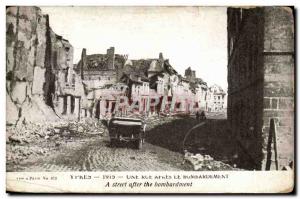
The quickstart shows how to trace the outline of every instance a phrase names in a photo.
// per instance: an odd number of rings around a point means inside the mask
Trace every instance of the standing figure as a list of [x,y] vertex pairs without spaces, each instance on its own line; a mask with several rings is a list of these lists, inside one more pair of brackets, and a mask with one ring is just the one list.
[[207,119],[206,118],[205,112],[203,110],[200,115],[200,119],[203,120]]
[[196,114],[196,120],[199,121],[200,117],[199,111],[197,111]]

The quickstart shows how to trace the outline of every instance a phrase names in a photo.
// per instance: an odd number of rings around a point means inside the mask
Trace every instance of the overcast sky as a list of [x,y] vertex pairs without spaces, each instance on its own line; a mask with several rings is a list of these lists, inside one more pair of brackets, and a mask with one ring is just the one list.
[[87,54],[102,53],[106,53],[107,48],[114,46],[116,54],[129,54],[129,59],[150,58],[158,58],[159,52],[162,52],[165,58],[169,59],[170,63],[180,74],[184,74],[184,70],[189,67],[196,71],[196,75],[204,80],[210,85],[217,84],[226,89],[227,85],[227,19],[225,7],[41,7],[44,14],[49,14],[51,27],[55,33],[61,35],[70,41],[74,48],[74,63],[78,62],[80,58],[82,48],[87,48]]

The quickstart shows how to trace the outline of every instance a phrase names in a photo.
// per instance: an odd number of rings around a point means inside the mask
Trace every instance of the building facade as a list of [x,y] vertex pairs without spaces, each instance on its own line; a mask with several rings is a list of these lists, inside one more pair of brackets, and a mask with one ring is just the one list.
[[[239,165],[249,169],[274,169],[274,165],[274,161],[278,160],[278,165],[275,169],[279,169],[293,161],[294,125],[294,24],[293,11],[289,8],[270,7],[258,8],[249,9],[237,8],[228,8],[227,12],[228,28],[228,118],[231,125],[232,135],[237,141],[238,145],[237,150],[240,160]],[[276,137],[272,140],[275,131]]]
[[215,84],[208,89],[207,98],[206,103],[207,101],[207,111],[210,112],[219,112],[226,111],[227,103],[227,95],[225,91],[219,86]]
[[[220,108],[211,108],[210,96],[218,94],[215,92],[211,92],[206,83],[201,79],[196,77],[196,73],[189,67],[186,71],[184,77],[180,76],[170,64],[168,59],[165,60],[161,52],[158,58],[131,60],[126,56],[115,54],[113,47],[109,48],[106,54],[98,54],[86,55],[86,49],[83,49],[81,59],[77,64],[73,66],[67,61],[73,57],[67,53],[73,51],[72,46],[65,45],[64,53],[65,51],[64,59],[60,64],[52,63],[58,70],[58,80],[57,99],[55,105],[58,115],[70,119],[95,118],[100,119],[117,115],[126,115],[137,114],[146,116],[162,114],[191,114],[197,111],[222,111],[223,106]],[[125,107],[124,97],[127,97],[127,107]]]
[[[69,120],[76,120],[87,117],[98,118],[105,117],[115,111],[119,97],[127,97],[130,104],[136,98],[142,99],[139,103],[141,107],[139,114],[145,114],[149,115],[156,114],[176,114],[178,110],[171,112],[172,105],[177,108],[184,104],[185,106],[182,110],[184,114],[190,114],[195,102],[203,104],[206,99],[206,85],[196,77],[195,71],[188,69],[184,78],[176,72],[167,59],[160,52],[157,58],[129,60],[127,55],[116,54],[114,47],[110,47],[104,54],[97,54],[87,55],[87,51],[83,48],[81,59],[77,64],[73,64],[73,47],[68,40],[57,34],[51,29],[48,15],[44,15],[40,8],[28,6],[17,7],[9,6],[6,10],[6,97],[9,110],[7,116],[9,123],[32,121],[43,121],[64,119]],[[121,107],[121,114],[127,114]],[[127,75],[123,82],[120,77]],[[156,100],[150,99],[152,97],[158,99],[155,105]],[[172,104],[174,99],[179,100]]]

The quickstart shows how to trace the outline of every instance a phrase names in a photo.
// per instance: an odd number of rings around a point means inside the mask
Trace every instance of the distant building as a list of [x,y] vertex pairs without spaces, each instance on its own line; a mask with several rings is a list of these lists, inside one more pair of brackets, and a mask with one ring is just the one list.
[[226,110],[226,106],[228,106],[224,104],[227,102],[227,97],[226,93],[221,87],[217,85],[214,85],[210,87],[208,91],[207,102],[207,111],[210,112],[221,112]]
[[185,71],[185,76],[183,79],[184,82],[187,82],[187,84],[185,84],[187,88],[185,89],[189,90],[190,94],[189,93],[190,96],[194,95],[195,109],[199,111],[205,111],[209,112],[213,110],[217,111],[221,111],[221,109],[216,109],[218,110],[212,109],[212,108],[208,102],[209,98],[210,92],[208,88],[207,83],[202,80],[202,79],[197,77],[196,75],[196,71],[191,69],[191,67],[188,67]]
[[[137,97],[141,97],[142,102],[141,103],[143,112],[150,111],[152,115],[159,110],[164,96],[172,97],[172,86],[176,81],[177,73],[169,63],[169,61],[164,59],[162,53],[160,53],[159,58],[132,60],[127,60],[124,67],[122,76],[120,81],[124,83],[128,84],[129,90],[129,98],[132,98],[132,100]],[[150,110],[146,110],[150,102],[149,96],[156,97],[159,99],[160,103],[155,107],[150,107]]]
[[[65,44],[66,48],[63,52],[65,58],[58,76],[61,94],[58,98],[59,113],[63,115],[70,116],[76,105],[76,118],[83,118],[88,117],[97,118],[110,117],[114,114],[120,115],[124,115],[135,113],[149,115],[162,113],[169,114],[189,114],[193,111],[201,110],[208,111],[220,111],[222,108],[212,108],[208,109],[207,101],[209,96],[209,91],[206,83],[201,79],[196,77],[196,72],[189,67],[185,72],[184,78],[171,66],[168,59],[164,59],[163,54],[159,53],[159,58],[142,59],[132,60],[123,55],[115,54],[113,47],[109,48],[106,54],[98,54],[86,55],[86,49],[82,50],[81,60],[76,64],[72,65],[67,62],[69,60],[68,51],[72,52],[72,48]],[[131,109],[132,113],[129,113],[125,107],[118,107],[119,99],[125,96],[128,98],[128,106],[135,104],[139,107]],[[157,100],[157,104],[153,103]]]
[[195,81],[196,79],[196,74],[195,70],[191,70],[191,67],[188,67],[185,71],[185,77],[190,81]]

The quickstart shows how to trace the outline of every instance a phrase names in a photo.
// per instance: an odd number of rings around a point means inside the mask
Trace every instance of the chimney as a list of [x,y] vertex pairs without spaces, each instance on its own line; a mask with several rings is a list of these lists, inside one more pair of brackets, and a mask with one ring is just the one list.
[[164,60],[162,52],[160,52],[159,55],[159,60]]
[[109,70],[113,70],[115,69],[114,65],[115,51],[114,53],[115,49],[114,47],[109,47],[111,48],[107,49],[107,55],[108,61],[107,66]]
[[194,70],[192,72],[192,78],[196,78],[196,74]]
[[86,66],[86,50],[87,49],[83,48],[81,56],[81,64],[80,68],[81,74],[81,79],[83,80],[84,79],[84,75],[83,71]]
[[192,72],[190,67],[188,67],[185,71],[185,77],[189,77],[193,74],[191,74]]
[[164,64],[164,60],[162,52],[160,52],[159,54],[159,58],[158,61],[159,65],[163,70]]

